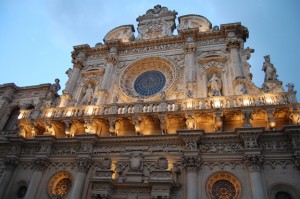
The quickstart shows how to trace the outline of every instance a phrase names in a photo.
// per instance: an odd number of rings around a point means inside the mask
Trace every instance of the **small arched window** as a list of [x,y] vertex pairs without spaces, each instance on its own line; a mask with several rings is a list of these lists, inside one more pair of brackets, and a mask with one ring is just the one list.
[[16,130],[17,127],[16,126],[18,117],[20,113],[20,108],[18,107],[14,109],[13,110],[10,115],[4,126],[3,130],[7,130],[8,131],[12,130]]

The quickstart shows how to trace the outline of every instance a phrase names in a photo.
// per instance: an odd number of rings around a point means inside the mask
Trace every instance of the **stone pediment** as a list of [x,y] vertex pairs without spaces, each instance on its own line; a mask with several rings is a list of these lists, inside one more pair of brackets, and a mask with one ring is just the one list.
[[160,37],[172,36],[173,31],[176,27],[175,22],[175,20],[177,13],[176,11],[169,11],[167,7],[163,7],[160,5],[156,5],[153,9],[149,9],[144,15],[138,17],[137,20],[139,22],[138,27],[138,40],[149,39],[162,38]]
[[124,25],[117,27],[112,30],[105,35],[104,40],[105,42],[113,40],[121,40],[122,42],[126,42],[133,41],[135,39],[134,34],[135,30],[133,25]]
[[178,18],[179,22],[179,24],[177,27],[177,28],[179,31],[188,29],[192,29],[196,28],[200,31],[198,32],[205,32],[211,30],[212,25],[210,21],[204,17],[200,15],[185,15]]

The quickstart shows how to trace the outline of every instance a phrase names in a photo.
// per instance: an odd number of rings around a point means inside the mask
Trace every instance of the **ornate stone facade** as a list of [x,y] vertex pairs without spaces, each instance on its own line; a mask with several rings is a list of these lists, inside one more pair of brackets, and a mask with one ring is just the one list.
[[[75,46],[72,55],[73,68],[65,71],[69,78],[60,97],[57,93],[61,88],[58,78],[54,84],[44,84],[26,87],[18,87],[13,84],[0,85],[0,198],[9,199],[41,199],[54,198],[77,199],[118,199],[122,198],[135,199],[189,199],[212,198],[258,199],[269,198],[300,198],[300,107],[295,96],[294,84],[287,82],[287,93],[283,88],[269,55],[264,57],[265,61],[261,66],[266,78],[261,88],[253,83],[248,61],[255,50],[244,46],[249,34],[248,29],[239,23],[231,23],[213,27],[209,20],[199,15],[190,15],[180,16],[176,25],[176,17],[178,13],[160,5],[156,6],[137,18],[137,35],[133,25],[120,26],[108,32],[104,39],[104,44],[98,43],[94,48],[86,44]],[[177,27],[178,34],[173,33]]]

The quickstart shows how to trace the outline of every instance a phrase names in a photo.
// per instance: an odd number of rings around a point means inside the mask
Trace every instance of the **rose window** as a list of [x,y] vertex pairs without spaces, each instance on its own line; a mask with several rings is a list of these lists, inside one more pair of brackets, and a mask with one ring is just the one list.
[[235,187],[234,188],[233,184],[226,180],[219,180],[215,182],[212,188],[212,194],[214,199],[232,199],[234,198],[236,194]]
[[241,187],[240,182],[237,177],[236,177],[232,174],[228,172],[218,172],[210,176],[207,182],[207,192],[211,199],[236,199],[240,198],[241,192]]
[[120,97],[125,101],[131,101],[139,99],[153,100],[157,100],[160,92],[164,92],[167,94],[169,90],[173,84],[177,79],[177,74],[175,66],[168,60],[164,58],[160,57],[146,57],[148,58],[143,58],[132,63],[126,67],[120,76],[119,87],[121,92]]
[[71,174],[67,172],[60,172],[58,173],[57,173],[53,176],[51,178],[48,184],[48,191],[51,198],[64,198],[69,192],[72,186],[72,181]]
[[134,88],[137,93],[144,96],[150,96],[157,93],[162,90],[166,82],[166,78],[165,78],[164,74],[158,71],[147,71],[138,76],[134,83]]

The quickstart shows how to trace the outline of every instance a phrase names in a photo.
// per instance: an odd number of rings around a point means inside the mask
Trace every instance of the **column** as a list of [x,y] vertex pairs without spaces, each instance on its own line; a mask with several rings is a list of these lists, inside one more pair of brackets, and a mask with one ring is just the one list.
[[264,193],[262,179],[261,173],[262,157],[261,155],[246,155],[244,160],[249,172],[250,179],[251,185],[252,194],[252,198],[259,199],[263,199],[265,198]]
[[81,199],[81,198],[86,176],[87,173],[92,164],[92,160],[89,158],[77,158],[76,160],[75,158],[77,168],[77,172],[74,179],[74,184],[71,190],[71,192],[69,198],[76,199]]
[[196,74],[195,59],[196,45],[193,43],[189,43],[185,45],[183,49],[185,53],[185,73],[186,91],[186,96],[189,98],[193,98],[195,95],[194,89],[196,81]]
[[48,166],[50,163],[49,159],[45,157],[39,157],[34,160],[34,166],[35,170],[30,180],[30,182],[24,199],[34,199],[36,195],[37,191],[38,190],[41,178],[42,178],[43,172]]
[[64,90],[62,91],[63,95],[61,97],[61,101],[59,107],[65,107],[67,106],[69,101],[71,100],[75,86],[77,80],[81,69],[83,65],[83,63],[79,62],[81,63],[74,64],[73,69],[73,71],[68,81]]
[[0,198],[2,198],[3,197],[5,192],[6,192],[7,187],[10,181],[10,180],[15,168],[16,168],[19,163],[19,158],[15,157],[6,157],[4,160],[5,169],[4,170],[0,183]]
[[111,48],[114,49],[110,51],[113,51],[108,55],[106,57],[106,64],[105,71],[101,84],[99,88],[97,105],[101,105],[101,104],[105,103],[106,97],[108,96],[108,92],[107,92],[111,85],[112,76],[113,76],[114,67],[117,63],[117,57],[116,48]]
[[73,68],[73,72],[63,92],[63,93],[72,94],[75,86],[76,81],[77,81],[80,70],[81,70],[82,66],[81,64],[74,64]]
[[184,157],[183,164],[186,171],[186,178],[187,182],[186,186],[187,190],[186,197],[188,199],[197,199],[197,194],[198,196],[197,189],[198,191],[197,184],[197,174],[200,164],[198,157]]
[[[0,131],[3,128],[9,116],[8,108],[14,93],[14,90],[12,89],[7,90],[2,96],[2,99],[0,99]],[[2,104],[1,102],[2,100]]]
[[195,82],[196,78],[196,74],[195,59],[195,53],[197,48],[195,44],[186,44],[183,49],[185,53],[185,66],[187,70],[186,71],[186,83],[190,83]]
[[227,49],[230,53],[230,57],[232,69],[234,70],[234,78],[237,79],[244,78],[239,52],[241,42],[239,39],[233,38],[227,40]]

